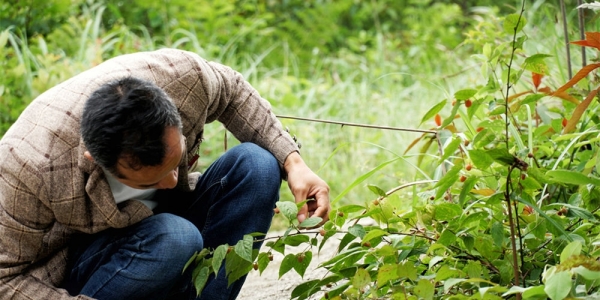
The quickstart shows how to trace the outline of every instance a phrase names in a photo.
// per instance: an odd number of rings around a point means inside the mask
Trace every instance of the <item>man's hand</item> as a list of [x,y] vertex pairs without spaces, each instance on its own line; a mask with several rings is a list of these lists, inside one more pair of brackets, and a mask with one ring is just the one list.
[[329,211],[331,209],[329,197],[329,186],[305,164],[299,153],[293,152],[285,159],[284,168],[287,174],[288,185],[295,198],[296,204],[309,199],[314,199],[309,201],[299,210],[297,218],[300,223],[310,217],[319,217],[324,220],[316,227],[320,226],[328,220]]

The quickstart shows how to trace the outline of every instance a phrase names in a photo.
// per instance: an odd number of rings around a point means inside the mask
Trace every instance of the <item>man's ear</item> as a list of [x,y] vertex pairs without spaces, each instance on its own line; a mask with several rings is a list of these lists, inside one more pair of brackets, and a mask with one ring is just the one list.
[[85,151],[84,153],[84,157],[89,160],[89,161],[94,162],[94,159],[89,152],[90,151]]

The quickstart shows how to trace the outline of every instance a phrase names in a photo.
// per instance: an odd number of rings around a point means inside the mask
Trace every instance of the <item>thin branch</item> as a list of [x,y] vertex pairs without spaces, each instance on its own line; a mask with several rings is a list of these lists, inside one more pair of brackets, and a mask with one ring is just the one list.
[[[512,171],[514,170],[514,166],[509,166],[507,178],[506,187],[504,194],[508,212],[511,245],[512,249],[512,260],[514,276],[514,282],[515,286],[520,286],[520,280],[521,272],[520,272],[518,255],[515,238],[516,238],[515,233],[516,232],[514,219],[514,215],[511,203],[512,186],[511,177]],[[511,87],[511,82],[510,82],[512,66],[515,55],[516,49],[515,45],[517,36],[517,30],[522,19],[523,14],[525,10],[525,1],[522,1],[522,5],[520,14],[514,29],[513,38],[513,45],[509,63],[508,66],[505,101],[506,102],[505,113],[506,118],[505,121],[505,127],[506,149],[510,149],[509,140],[509,125],[510,119],[508,101],[509,94]],[[521,294],[516,295],[517,300],[521,300]]]
[[277,118],[284,119],[289,119],[305,121],[323,123],[335,124],[343,126],[348,126],[368,128],[400,131],[425,133],[436,134],[436,131],[432,130],[423,130],[419,129],[405,128],[386,126],[375,125],[355,123],[347,122],[335,121],[319,119],[308,118],[298,117],[291,116],[277,115]]
[[565,42],[566,51],[567,59],[568,71],[569,79],[573,78],[572,77],[572,69],[570,55],[569,41],[567,25],[566,10],[564,0],[560,0],[560,5],[563,24],[563,30]]
[[[581,7],[583,1],[579,0],[577,1],[578,5],[578,19],[579,25],[578,23],[580,34],[580,39],[583,40],[585,39],[585,26],[584,24],[585,12],[584,8]],[[587,65],[586,58],[586,52],[585,47],[581,46],[582,56],[582,66],[586,66]]]

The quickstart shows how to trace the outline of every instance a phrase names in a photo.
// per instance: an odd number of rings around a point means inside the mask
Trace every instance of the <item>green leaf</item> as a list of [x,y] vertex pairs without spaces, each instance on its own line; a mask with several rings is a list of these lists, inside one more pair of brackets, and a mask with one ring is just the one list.
[[272,255],[270,254],[265,252],[261,252],[258,256],[257,261],[259,273],[262,274],[262,273],[266,268],[270,262],[269,255]]
[[294,268],[294,265],[298,263],[296,256],[297,255],[291,254],[289,254],[284,257],[280,266],[279,273],[279,279],[286,273]]
[[292,246],[298,246],[303,243],[307,243],[311,240],[310,239],[307,235],[289,235],[291,236],[287,236],[283,241],[284,244]]
[[476,95],[477,91],[478,90],[470,89],[464,89],[457,91],[454,95],[455,99],[459,101],[469,99]]
[[291,222],[296,219],[298,213],[298,209],[295,203],[291,201],[280,201],[276,203],[277,206],[280,210],[283,215]]
[[340,208],[339,206],[338,211],[343,212],[346,214],[354,213],[355,212],[362,211],[366,209],[365,206],[357,205],[346,205],[341,207]]
[[252,236],[248,235],[244,235],[243,239],[241,240],[235,245],[234,250],[240,257],[249,262],[253,262],[252,255],[252,250],[253,240]]
[[562,263],[566,262],[567,259],[572,256],[577,256],[581,254],[582,246],[581,242],[577,241],[572,241],[574,242],[571,242],[566,246],[565,247],[561,253],[560,258],[560,262]]
[[242,258],[234,251],[230,251],[226,256],[225,263],[225,268],[228,281],[228,285],[230,285],[237,280],[252,270],[252,262]]
[[481,236],[476,237],[475,249],[482,255],[482,256],[491,261],[497,258],[500,254],[497,248],[494,248],[492,239],[488,236],[481,235],[483,236]]
[[215,276],[217,275],[219,271],[223,261],[225,259],[229,245],[225,244],[221,245],[216,248],[213,254],[212,261],[212,265]]
[[366,235],[366,232],[363,226],[359,224],[357,224],[348,228],[348,232],[357,237],[362,238]]
[[386,197],[386,194],[384,190],[383,190],[377,186],[369,184],[369,185],[366,186],[374,193],[378,196],[382,197]]
[[444,283],[444,293],[447,294],[448,294],[449,290],[455,285],[465,281],[468,279],[458,278],[449,278],[451,279],[447,279]]
[[552,274],[546,281],[545,285],[544,290],[550,299],[555,300],[559,300],[563,299],[568,296],[571,289],[572,281],[572,277],[570,273],[566,271],[556,273]]
[[396,264],[384,264],[378,269],[377,276],[377,284],[378,288],[379,288],[387,284],[391,281],[393,281],[400,278],[398,274],[398,270],[399,266]]
[[300,284],[293,289],[291,295],[292,299],[298,298],[299,299],[307,299],[307,298],[320,290],[318,287],[320,286],[320,280],[316,279],[314,280],[310,280],[306,282]]
[[305,219],[300,225],[299,223],[298,227],[303,228],[311,228],[316,226],[320,224],[322,220],[322,218],[318,217],[311,217],[307,219]]
[[450,246],[456,240],[456,236],[455,233],[454,233],[447,228],[446,228],[439,237],[437,242],[445,246]]
[[530,206],[547,221],[552,225],[554,229],[555,229],[561,234],[569,241],[573,241],[573,238],[565,231],[563,227],[550,217],[536,205],[520,197],[517,197],[517,200],[522,203],[526,205]]
[[578,185],[584,185],[591,184],[596,186],[600,185],[600,179],[592,177],[587,176],[582,173],[574,171],[566,170],[551,170],[546,173],[546,177],[553,182],[569,184]]
[[491,228],[491,235],[494,242],[494,245],[498,247],[502,247],[504,243],[504,228],[501,222],[494,222]]
[[516,33],[518,33],[523,29],[526,24],[526,19],[518,14],[509,14],[511,15],[506,16],[504,22],[503,21],[503,26],[505,33],[512,35]]
[[507,149],[503,148],[492,148],[494,149],[487,150],[486,153],[495,161],[502,164],[507,165],[513,165],[517,160],[517,158],[513,155],[509,153]]
[[572,272],[581,276],[588,280],[596,280],[600,279],[600,271],[596,271],[590,270],[586,268],[583,266],[579,266],[571,269]]
[[450,156],[454,155],[456,151],[462,143],[462,141],[460,138],[454,137],[452,141],[444,148],[443,155],[438,161],[438,164],[440,164],[450,157]]
[[458,271],[455,269],[447,265],[442,265],[436,272],[435,276],[435,280],[440,282],[452,277],[454,277],[460,275]]
[[374,238],[380,237],[386,235],[388,235],[388,232],[378,229],[374,229],[370,231],[363,237],[362,241],[365,242],[369,241]]
[[435,206],[434,214],[434,218],[441,221],[449,221],[454,219],[462,214],[462,208],[456,204],[452,203],[445,202],[443,203],[438,204],[440,205]]
[[435,198],[438,199],[442,197],[442,196],[446,191],[448,189],[458,180],[458,174],[462,168],[463,167],[459,164],[455,164],[436,184],[434,187],[438,189],[437,190]]
[[334,199],[331,202],[332,205],[341,199],[352,189],[356,186],[358,185],[378,171],[389,164],[398,160],[402,158],[403,157],[397,157],[395,158],[387,161],[377,166],[368,172],[364,174],[359,177],[351,184],[344,190]]
[[417,279],[418,275],[417,270],[415,266],[412,262],[408,261],[406,261],[400,265],[397,272],[400,277],[400,278],[404,277],[414,281]]
[[472,163],[473,161],[473,165],[479,169],[484,170],[488,168],[493,163],[493,159],[485,152],[487,151],[476,149],[472,149],[474,150],[469,150],[469,158],[470,156]]
[[548,57],[551,57],[551,55],[543,54],[535,54],[525,59],[523,67],[525,69],[532,72],[544,75],[548,75],[549,71],[544,59]]
[[447,100],[443,100],[434,106],[425,114],[420,123],[419,126],[425,122],[426,121],[431,119],[432,118],[441,111],[446,104],[447,102]]
[[199,272],[194,276],[194,286],[196,290],[198,296],[200,295],[208,279],[209,275],[209,268],[205,266],[201,268]]
[[184,266],[183,270],[182,271],[183,274],[189,266],[195,261],[198,254],[198,252],[195,252],[194,255],[191,256],[188,260]]
[[425,299],[433,299],[435,288],[433,284],[428,280],[424,279],[420,279],[417,285],[417,286],[414,287],[414,291],[416,295],[420,296],[420,298]]
[[362,268],[359,268],[356,272],[354,276],[351,281],[353,286],[354,287],[358,290],[361,290],[371,283],[371,278],[368,271]]
[[266,246],[271,248],[276,251],[282,254],[285,254],[285,244],[284,244],[282,239],[278,239],[274,242],[271,241],[267,242]]
[[297,263],[293,264],[293,267],[296,272],[302,277],[304,276],[305,272],[309,265],[312,259],[312,252],[308,251],[309,252],[300,253],[296,255],[296,259]]

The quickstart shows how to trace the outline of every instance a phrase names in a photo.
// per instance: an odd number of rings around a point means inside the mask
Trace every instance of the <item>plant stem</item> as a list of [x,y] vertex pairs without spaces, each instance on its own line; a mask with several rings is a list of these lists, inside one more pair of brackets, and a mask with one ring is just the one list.
[[[514,170],[514,166],[508,166],[508,172],[506,180],[506,189],[504,194],[508,213],[511,246],[512,248],[512,260],[514,276],[514,282],[515,286],[520,286],[520,275],[518,254],[516,244],[515,227],[513,209],[511,203],[512,186],[511,177],[512,171]],[[510,112],[508,104],[509,93],[512,86],[510,80],[511,76],[512,64],[515,56],[516,48],[516,43],[517,29],[521,21],[524,11],[525,1],[523,1],[517,24],[515,26],[513,36],[513,45],[507,72],[507,78],[505,100],[505,126],[506,150],[510,149],[509,138],[509,132],[510,118],[509,114]],[[521,298],[521,294],[517,294],[515,299],[520,300]]]
[[[585,35],[584,16],[585,18],[584,10],[583,8],[579,8],[578,9],[578,17],[580,36],[581,40],[585,40]],[[585,47],[581,46],[582,56],[582,66],[586,66],[587,62],[586,61],[586,54]],[[578,6],[579,7],[582,5],[582,1],[578,0],[577,2]]]
[[572,77],[572,70],[570,54],[569,42],[568,31],[567,26],[566,11],[564,0],[560,0],[560,5],[563,24],[563,30],[565,42],[566,51],[567,59],[568,71],[569,79],[573,78]]

